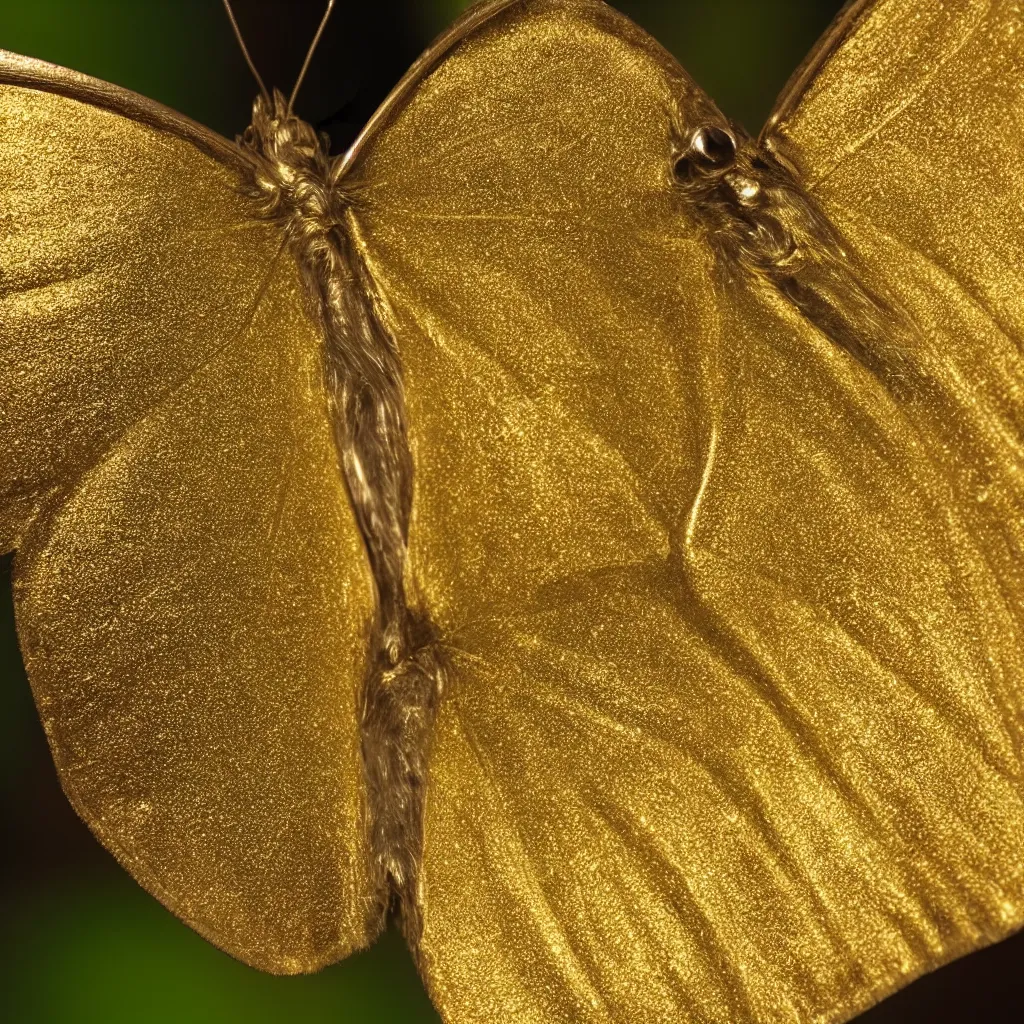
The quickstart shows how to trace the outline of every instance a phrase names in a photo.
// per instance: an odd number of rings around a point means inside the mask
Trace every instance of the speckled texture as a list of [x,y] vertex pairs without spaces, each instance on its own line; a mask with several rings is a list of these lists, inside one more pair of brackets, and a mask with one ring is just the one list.
[[[386,111],[338,172],[347,212],[324,229],[345,230],[368,302],[399,344],[415,482],[405,593],[432,625],[444,689],[432,741],[416,899],[423,932],[415,951],[434,1000],[448,1023],[842,1022],[926,970],[1010,933],[1024,923],[1020,474],[1024,69],[1019,4],[860,2],[764,137],[771,175],[743,148],[742,173],[776,182],[777,222],[710,182],[685,188],[672,172],[695,128],[725,121],[667,54],[606,6],[589,0],[499,0]],[[366,941],[369,892],[354,696],[368,658],[371,583],[331,443],[319,345],[277,228],[253,223],[229,176],[183,142],[64,100],[3,87],[0,176],[14,205],[2,243],[2,376],[15,400],[0,423],[0,536],[15,545],[19,625],[30,673],[67,790],[92,827],[173,910],[238,956],[273,970],[312,968]],[[743,231],[794,227],[740,258]],[[818,204],[840,235],[820,231]]]
[[983,541],[988,570],[1016,604],[1024,593],[1024,521],[1021,514],[1024,416],[1022,354],[1024,319],[1024,4],[1007,0],[966,0],[955,7],[883,0],[864,12],[846,44],[823,67],[793,115],[770,127],[766,141],[803,169],[809,188],[860,255],[866,280],[891,292],[919,327],[919,336],[905,345],[908,368],[932,385],[930,395],[918,395],[913,407],[914,424],[939,453],[972,533]]
[[[914,269],[939,255],[928,228],[988,211],[985,220],[942,235],[967,264],[944,278],[947,306],[916,304],[892,324],[909,373],[878,376],[808,321],[769,284],[734,272],[717,287],[698,209],[687,208],[670,174],[678,144],[712,112],[681,72],[601,5],[534,0],[511,8],[459,46],[364,149],[352,172],[359,185],[361,241],[400,338],[417,478],[410,546],[413,582],[440,626],[451,669],[432,754],[421,878],[423,968],[434,999],[449,1022],[843,1021],[922,972],[1015,930],[1024,920],[1019,726],[1024,675],[1017,548],[1020,329],[993,309],[982,286],[1016,308],[1021,250],[1017,209],[1020,131],[1007,131],[984,165],[947,162],[929,182],[936,213],[914,202],[917,145],[925,162],[947,155],[963,125],[951,119],[893,122],[892,154],[817,193],[832,211],[854,196],[882,210],[927,255],[863,248],[870,287],[898,301],[922,287]],[[896,37],[846,71],[826,72],[814,102],[830,154],[856,132],[862,83],[901,99],[900,60],[916,75],[914,4],[879,3],[878,22],[860,22],[868,41],[896,16]],[[1024,77],[1012,37],[992,22],[975,33],[994,75]],[[955,326],[955,356],[917,356],[935,340],[936,321]],[[984,203],[943,188],[955,170],[983,184]],[[1005,88],[998,93],[1007,130],[1023,107]],[[948,36],[974,5],[945,5]],[[865,112],[888,109],[879,97],[863,100]],[[993,490],[968,486],[983,473]]]
[[319,337],[303,307],[298,271],[276,227],[260,222],[238,193],[238,179],[187,143],[123,117],[55,95],[4,86],[0,91],[0,173],[5,231],[0,242],[0,375],[5,396],[0,419],[0,523],[6,550],[17,541],[14,580],[19,639],[64,788],[79,813],[138,880],[197,930],[233,954],[263,969],[286,972],[315,969],[370,941],[369,916],[379,896],[369,891],[356,704],[373,598],[361,544],[337,468],[322,379]]

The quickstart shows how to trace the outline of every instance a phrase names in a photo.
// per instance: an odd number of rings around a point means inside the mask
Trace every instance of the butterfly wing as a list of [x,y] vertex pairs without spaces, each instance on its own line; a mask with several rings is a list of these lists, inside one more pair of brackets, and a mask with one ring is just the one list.
[[81,817],[141,883],[202,934],[250,964],[280,972],[314,969],[366,944],[374,927],[377,898],[367,880],[356,697],[365,658],[364,630],[372,609],[371,584],[332,446],[316,329],[302,304],[298,272],[277,228],[259,219],[238,188],[237,150],[167,111],[80,76],[7,55],[0,64],[0,201],[5,229],[0,244],[0,533],[4,550],[15,548],[14,583],[18,631],[26,666],[65,790]]
[[908,402],[766,283],[720,274],[700,218],[672,178],[673,163],[694,128],[721,118],[657,45],[601,3],[530,0],[478,8],[348,158],[353,228],[402,352],[416,480],[410,556],[421,599],[438,624],[450,666],[430,762],[420,883],[420,960],[433,997],[448,1021],[742,1021],[847,1019],[928,968],[1016,929],[1024,918],[1019,852],[1024,834],[1019,782],[1022,657],[1019,593],[991,568],[992,528],[980,536]]
[[887,288],[920,328],[917,343],[905,353],[915,372],[933,382],[941,397],[918,415],[935,446],[958,453],[957,495],[981,525],[1001,524],[996,568],[1007,587],[1020,594],[1020,558],[1024,545],[1020,516],[1024,367],[1024,220],[1021,216],[1024,187],[1024,11],[1012,0],[970,0],[956,4],[921,5],[908,0],[877,0],[851,5],[786,89],[763,135],[767,147],[793,166],[860,258],[861,272],[871,287]]

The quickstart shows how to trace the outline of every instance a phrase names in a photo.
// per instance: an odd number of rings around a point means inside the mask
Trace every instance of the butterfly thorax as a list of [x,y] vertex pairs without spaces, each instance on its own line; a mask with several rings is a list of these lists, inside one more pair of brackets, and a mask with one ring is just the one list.
[[283,95],[276,89],[271,97],[259,96],[254,103],[252,122],[239,140],[239,146],[250,156],[253,168],[249,185],[254,196],[260,200],[263,216],[287,225],[291,233],[309,237],[325,235],[340,222],[342,214],[341,194],[332,181],[328,136],[318,133],[313,126],[291,113]]
[[883,297],[864,287],[862,271],[830,220],[784,162],[734,127],[728,132],[714,125],[697,129],[676,164],[676,181],[719,256],[718,266],[726,276],[740,276],[767,284],[832,340],[873,372],[882,375],[892,387],[903,391],[914,384],[891,339],[899,331],[913,332],[903,313]]

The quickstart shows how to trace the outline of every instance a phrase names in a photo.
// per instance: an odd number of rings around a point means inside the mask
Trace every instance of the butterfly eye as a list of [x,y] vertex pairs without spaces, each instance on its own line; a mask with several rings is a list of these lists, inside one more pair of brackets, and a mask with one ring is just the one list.
[[693,171],[693,167],[691,161],[686,155],[677,159],[674,165],[673,172],[677,180],[684,183],[690,179]]
[[673,169],[677,180],[684,183],[696,177],[699,178],[709,173],[722,170],[732,165],[736,155],[736,142],[731,133],[712,125],[707,125],[696,130],[691,137],[687,151],[677,159]]
[[705,170],[720,169],[729,165],[734,161],[736,153],[736,143],[731,134],[715,126],[704,126],[696,130],[691,139],[689,157],[692,163]]

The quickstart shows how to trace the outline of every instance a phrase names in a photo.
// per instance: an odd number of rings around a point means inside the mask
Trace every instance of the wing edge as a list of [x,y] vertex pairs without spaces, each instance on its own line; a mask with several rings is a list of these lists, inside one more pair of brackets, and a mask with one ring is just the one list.
[[344,176],[355,162],[366,143],[386,121],[400,110],[410,98],[414,89],[440,62],[448,52],[479,28],[505,10],[525,0],[482,0],[469,8],[433,41],[413,63],[374,112],[349,147],[340,158],[334,172],[336,180]]
[[[364,149],[378,132],[410,102],[417,86],[430,75],[453,49],[501,14],[517,6],[526,5],[531,0],[477,0],[430,45],[412,65],[378,107],[345,153],[336,159],[332,172],[335,183],[342,180],[352,169]],[[620,35],[658,60],[667,74],[694,84],[692,78],[671,53],[627,15],[605,0],[559,0],[564,6],[597,12],[615,23]],[[700,95],[713,105],[713,101],[700,89]]]
[[243,171],[249,166],[245,156],[236,144],[213,130],[163,104],[125,88],[49,62],[0,49],[0,85],[8,85],[52,93],[121,115],[131,120],[168,133],[192,144],[205,155],[236,171]]
[[768,119],[758,135],[758,146],[771,149],[770,138],[780,123],[791,116],[822,69],[876,7],[880,0],[847,0],[825,31],[791,75],[776,100]]

